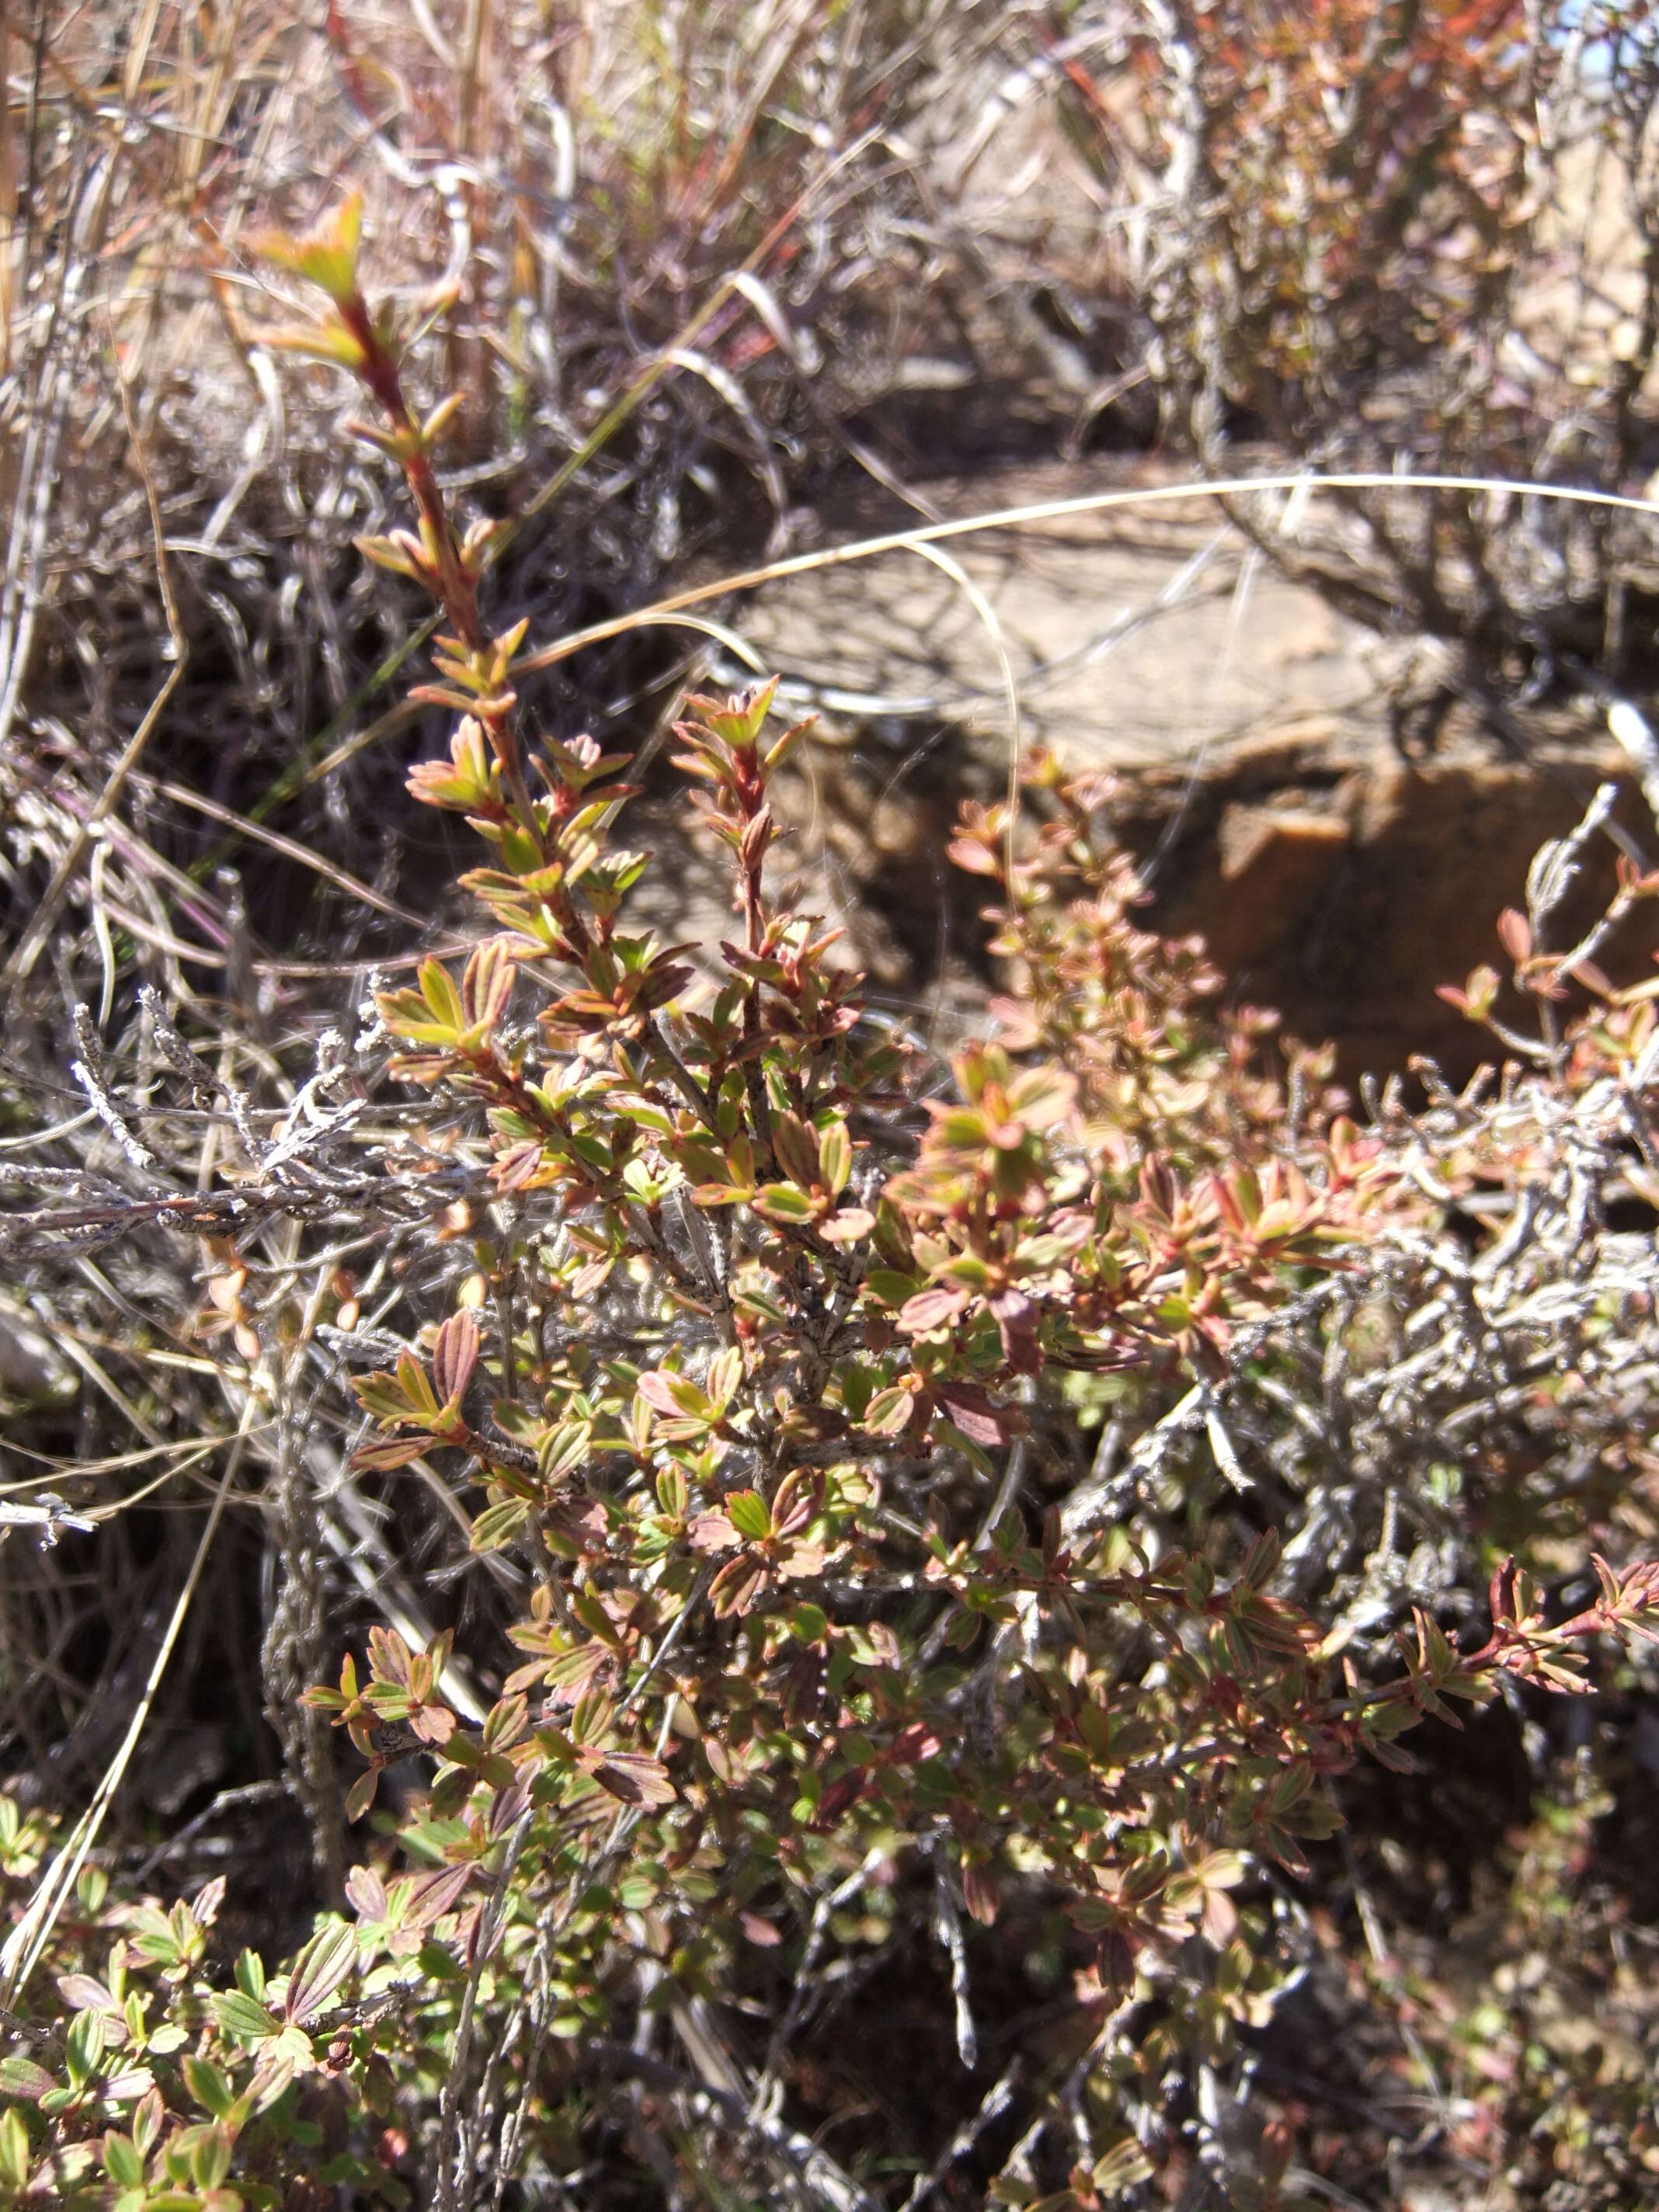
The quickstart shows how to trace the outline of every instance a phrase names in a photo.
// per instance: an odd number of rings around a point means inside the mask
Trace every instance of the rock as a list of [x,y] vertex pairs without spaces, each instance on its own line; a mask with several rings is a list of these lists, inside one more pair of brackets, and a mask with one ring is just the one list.
[[[1458,1079],[1503,1048],[1436,994],[1484,962],[1508,971],[1495,927],[1504,908],[1523,903],[1528,867],[1539,846],[1571,829],[1600,776],[1616,777],[1623,763],[1611,745],[1548,751],[1525,765],[1470,742],[1449,757],[1412,764],[1384,754],[1331,782],[1340,749],[1334,733],[1325,763],[1311,747],[1298,781],[1261,799],[1252,793],[1249,763],[1219,757],[1207,766],[1201,803],[1188,802],[1188,827],[1157,872],[1158,927],[1206,935],[1237,997],[1279,1007],[1295,1035],[1334,1042],[1344,1079],[1402,1068],[1414,1053],[1431,1055]],[[1615,890],[1614,851],[1604,838],[1589,850],[1580,880],[1556,918],[1552,944],[1565,950],[1592,925]],[[1659,938],[1650,908],[1632,916],[1607,961],[1626,980],[1641,975]],[[1173,801],[1166,790],[1129,833],[1138,849],[1155,851]],[[1616,818],[1640,838],[1645,811],[1626,773]],[[1526,1010],[1514,999],[1500,1011],[1525,1021]],[[1249,797],[1230,795],[1242,781]]]
[[[1006,784],[1009,732],[1002,654],[1019,684],[1023,744],[1054,744],[1079,763],[1114,772],[1119,832],[1146,869],[1158,928],[1206,936],[1237,1000],[1279,1007],[1292,1035],[1335,1042],[1342,1079],[1399,1069],[1423,1052],[1460,1079],[1502,1049],[1435,994],[1485,961],[1506,970],[1494,927],[1504,908],[1523,903],[1528,866],[1539,845],[1571,828],[1601,776],[1620,781],[1620,820],[1647,850],[1659,846],[1632,766],[1597,714],[1564,712],[1520,760],[1463,705],[1413,724],[1434,741],[1419,759],[1404,757],[1391,706],[1396,696],[1442,690],[1447,656],[1433,645],[1380,641],[1223,534],[1213,507],[1200,503],[1095,511],[951,540],[951,550],[994,614],[996,636],[962,589],[908,553],[814,573],[760,593],[742,627],[798,708],[817,708],[822,719],[793,808],[802,871],[884,990],[922,995],[977,957],[976,896],[949,884],[939,855],[959,799],[998,797]],[[1018,469],[924,487],[942,513],[985,513],[1110,489],[1155,489],[1159,475],[1144,463],[1116,477],[1095,463],[1070,469]],[[1613,890],[1613,850],[1600,839],[1557,926],[1557,945],[1573,944]],[[1656,937],[1644,908],[1609,956],[1623,981],[1643,976]],[[893,518],[860,508],[830,520],[837,538],[873,532]]]
[[1218,876],[1215,915],[1206,933],[1214,958],[1231,974],[1259,965],[1301,941],[1329,895],[1332,875],[1352,842],[1352,825],[1339,812],[1322,812],[1291,804],[1274,807],[1229,802],[1224,809],[1217,836]]

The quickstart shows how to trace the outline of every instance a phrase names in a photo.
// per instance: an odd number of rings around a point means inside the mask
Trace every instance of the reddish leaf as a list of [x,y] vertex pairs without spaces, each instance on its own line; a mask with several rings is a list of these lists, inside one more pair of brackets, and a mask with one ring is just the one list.
[[935,1398],[955,1427],[970,1442],[984,1447],[1011,1442],[1026,1425],[1016,1409],[998,1404],[979,1386],[939,1381],[933,1386]]
[[416,1929],[428,1926],[453,1909],[466,1888],[476,1869],[471,1865],[459,1865],[437,1869],[416,1877],[410,1887],[410,1900],[404,1924]]
[[970,1293],[955,1285],[929,1287],[907,1300],[898,1316],[900,1325],[910,1334],[925,1334],[952,1324],[970,1304]]
[[688,1399],[690,1393],[700,1398],[702,1395],[684,1377],[665,1370],[654,1370],[641,1375],[637,1386],[638,1394],[655,1412],[670,1418],[678,1418],[695,1410],[695,1398]]
[[348,1820],[355,1822],[367,1814],[374,1803],[378,1787],[379,1768],[375,1766],[366,1771],[351,1787],[345,1802],[345,1815]]
[[600,1787],[625,1804],[652,1807],[674,1802],[678,1794],[660,1762],[645,1753],[611,1752],[602,1754],[588,1769]]
[[709,1589],[710,1603],[716,1617],[741,1616],[755,1604],[765,1583],[764,1568],[753,1554],[744,1554],[728,1563],[715,1577]]
[[408,1690],[411,1684],[411,1654],[401,1635],[377,1626],[368,1632],[368,1653],[373,1680]]
[[346,1879],[344,1887],[347,1899],[364,1921],[375,1923],[385,1920],[388,1908],[388,1897],[384,1883],[379,1875],[370,1867],[361,1865],[352,1869]]
[[440,1400],[446,1407],[458,1405],[471,1379],[477,1358],[479,1344],[477,1324],[471,1312],[465,1308],[449,1316],[440,1329],[433,1353],[433,1373]]
[[702,1550],[721,1550],[732,1548],[741,1541],[738,1533],[726,1515],[720,1511],[710,1511],[694,1517],[688,1529],[689,1540],[695,1549]]
[[54,2075],[21,2054],[11,2054],[0,2060],[0,2095],[36,2104],[58,2086]]
[[359,1447],[350,1456],[353,1468],[362,1471],[390,1472],[419,1458],[433,1445],[434,1438],[422,1432],[415,1436],[375,1441]]

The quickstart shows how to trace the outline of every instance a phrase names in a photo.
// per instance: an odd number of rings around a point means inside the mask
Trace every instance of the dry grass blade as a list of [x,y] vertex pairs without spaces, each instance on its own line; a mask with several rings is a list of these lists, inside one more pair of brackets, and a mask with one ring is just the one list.
[[43,1953],[139,1744],[154,1701],[198,1590],[231,1487],[239,1474],[246,1442],[257,1419],[258,1401],[250,1392],[191,1566],[126,1731],[88,1807],[41,1877],[32,1900],[0,1948],[0,2006],[13,2007]]
[[941,569],[963,594],[988,635],[1001,672],[1006,714],[1006,794],[1009,814],[1007,851],[1012,866],[1012,843],[1023,765],[1023,750],[1018,685],[1012,659],[1003,629],[988,599],[958,562],[926,538],[918,538],[910,549]]
[[1448,476],[1413,471],[1297,471],[1149,487],[1112,489],[1007,507],[781,557],[665,596],[649,605],[586,626],[522,658],[517,667],[525,673],[550,668],[593,646],[712,601],[739,595],[777,581],[980,534],[1129,508],[1242,499],[1264,493],[1377,490],[1522,497],[1659,520],[1659,500],[1574,485],[1480,476]]

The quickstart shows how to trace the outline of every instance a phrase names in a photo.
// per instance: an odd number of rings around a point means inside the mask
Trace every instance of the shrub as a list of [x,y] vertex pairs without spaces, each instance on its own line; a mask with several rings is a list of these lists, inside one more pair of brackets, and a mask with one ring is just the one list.
[[[769,782],[805,733],[771,726],[772,690],[686,703],[678,762],[732,887],[730,940],[678,945],[629,928],[627,900],[648,861],[611,839],[626,763],[589,739],[532,744],[514,688],[526,632],[487,624],[487,533],[455,530],[430,459],[448,407],[416,415],[392,322],[362,296],[352,205],[321,234],[266,248],[331,301],[301,342],[358,379],[410,489],[416,522],[363,547],[430,592],[445,622],[427,695],[456,717],[448,757],[413,769],[416,797],[471,824],[486,858],[465,880],[495,927],[458,974],[435,957],[375,1002],[414,1108],[368,1174],[341,1152],[373,1069],[335,1044],[275,1139],[232,1097],[243,1161],[189,1197],[167,1190],[86,1025],[78,1079],[126,1165],[48,1201],[10,1216],[18,1249],[182,1218],[212,1240],[204,1326],[243,1359],[244,1434],[270,1404],[289,1611],[314,1596],[317,1510],[283,1363],[317,1345],[368,1354],[351,1473],[396,1508],[405,1484],[435,1484],[468,1528],[462,1600],[424,1648],[384,1620],[277,1719],[326,1884],[344,1864],[325,1721],[352,1747],[350,1870],[291,1957],[218,1943],[240,1867],[168,1905],[88,1856],[95,1835],[0,1799],[0,1863],[9,1913],[0,2181],[10,2198],[196,2212],[263,2205],[790,2197],[841,2208],[980,2191],[1004,2203],[1290,2202],[1297,2189],[1296,2108],[1249,2094],[1263,2037],[1336,1928],[1316,1926],[1357,1763],[1410,1776],[1413,1727],[1615,1673],[1659,1638],[1645,1384],[1658,1351],[1650,1267],[1611,1210],[1659,1200],[1654,989],[1607,987],[1592,942],[1548,949],[1576,844],[1547,854],[1503,933],[1514,975],[1471,977],[1460,1000],[1507,1041],[1510,1068],[1412,1117],[1391,1088],[1357,1125],[1307,1053],[1274,1076],[1266,1017],[1218,1013],[1202,951],[1139,930],[1135,879],[1103,832],[1101,783],[1036,759],[1024,806],[966,810],[953,857],[981,882],[1011,994],[950,1068],[868,1016],[830,939],[776,890]],[[373,1319],[339,1259],[342,1222],[427,1259]],[[847,2040],[903,2064],[902,2098],[849,2129],[833,2065]],[[195,1097],[216,1079],[153,1002],[155,1050]],[[1591,1012],[1562,1022],[1568,979],[1593,993]],[[403,1304],[410,1324],[386,1360],[385,1318]],[[1659,887],[1628,871],[1620,908]]]
[[[1618,5],[1350,5],[1285,8],[1274,0],[1158,3],[1139,15],[1131,81],[1146,95],[1158,219],[1141,272],[1141,295],[1158,336],[1151,362],[1168,414],[1218,476],[1229,432],[1255,433],[1307,470],[1396,471],[1641,491],[1654,464],[1648,381],[1656,337],[1656,218],[1650,140],[1659,76],[1650,11]],[[1492,493],[1393,494],[1378,488],[1287,510],[1243,501],[1236,510],[1269,557],[1317,583],[1345,610],[1386,634],[1430,635],[1454,648],[1455,684],[1525,704],[1553,688],[1634,681],[1648,665],[1647,608],[1654,589],[1652,531],[1645,518]]]

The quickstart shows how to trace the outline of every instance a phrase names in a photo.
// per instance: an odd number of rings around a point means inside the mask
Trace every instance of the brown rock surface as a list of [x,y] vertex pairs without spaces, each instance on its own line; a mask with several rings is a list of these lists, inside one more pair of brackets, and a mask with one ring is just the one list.
[[[1460,1073],[1481,1056],[1483,1040],[1434,994],[1482,961],[1500,962],[1494,923],[1503,907],[1522,902],[1528,864],[1540,844],[1571,828],[1601,777],[1629,775],[1601,724],[1583,714],[1520,759],[1461,708],[1426,757],[1407,761],[1395,738],[1376,640],[1254,556],[1208,501],[1075,515],[953,540],[948,547],[983,602],[910,552],[836,568],[763,591],[741,621],[750,643],[821,722],[798,813],[797,851],[882,984],[924,994],[973,946],[971,888],[950,883],[939,851],[959,795],[994,796],[1006,784],[1011,738],[1005,676],[1017,680],[1022,744],[1048,744],[1121,778],[1121,831],[1146,866],[1158,927],[1205,933],[1238,998],[1279,1006],[1295,1034],[1334,1039],[1348,1078],[1429,1051]],[[922,488],[942,513],[981,513],[1112,487],[1105,467],[1025,470]],[[1613,852],[1600,840],[1560,928],[1577,933],[1613,888]],[[1619,816],[1639,842],[1659,844],[1638,793],[1625,789]],[[836,537],[893,526],[887,514],[853,515]],[[1626,971],[1639,972],[1652,939],[1626,950]]]
[[[1494,926],[1504,906],[1522,904],[1528,867],[1539,846],[1573,827],[1598,776],[1617,775],[1620,759],[1612,745],[1553,745],[1524,765],[1467,736],[1446,756],[1409,763],[1387,750],[1332,781],[1316,734],[1309,732],[1302,775],[1261,793],[1246,748],[1213,759],[1176,848],[1176,866],[1158,868],[1156,913],[1161,927],[1203,933],[1238,996],[1280,1007],[1296,1034],[1334,1041],[1345,1076],[1402,1067],[1413,1054],[1428,1054],[1460,1077],[1495,1048],[1434,993],[1482,963],[1505,966]],[[1588,853],[1582,878],[1557,917],[1553,943],[1565,948],[1591,925],[1615,887],[1613,849],[1601,840]],[[1184,797],[1165,779],[1138,778],[1143,815],[1126,826],[1138,849],[1154,850]],[[1656,940],[1652,925],[1623,940],[1622,972],[1635,975]],[[1624,791],[1616,817],[1634,837],[1654,836],[1634,789]]]

